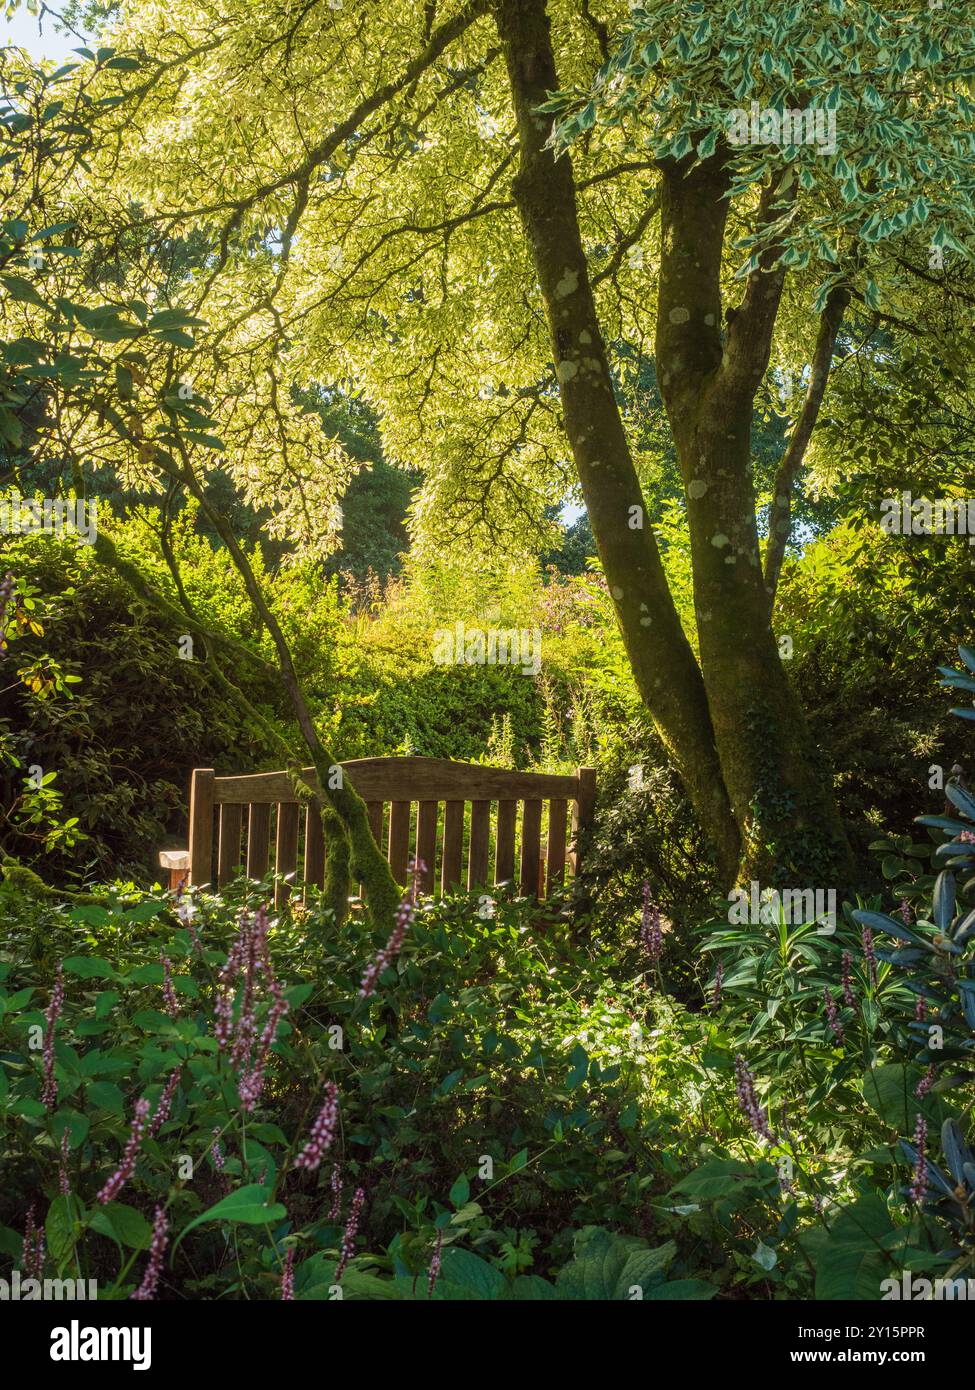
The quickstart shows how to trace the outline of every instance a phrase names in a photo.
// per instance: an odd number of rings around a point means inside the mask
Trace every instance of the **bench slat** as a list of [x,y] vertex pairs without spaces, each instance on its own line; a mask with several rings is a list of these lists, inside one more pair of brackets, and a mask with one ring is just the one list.
[[435,884],[438,817],[438,802],[428,800],[419,802],[417,822],[417,840],[416,857],[424,866],[419,882],[420,892],[427,894],[432,893]]
[[462,867],[464,820],[464,802],[459,800],[450,800],[445,803],[441,890],[444,895],[462,885]]
[[520,864],[520,893],[524,896],[537,896],[539,880],[541,821],[543,804],[541,800],[525,800],[522,824]]
[[[521,800],[526,798],[575,797],[577,789],[576,776],[520,772],[434,758],[408,757],[353,760],[342,764],[343,775],[366,801],[389,801],[408,797],[410,801],[481,800]],[[296,799],[293,785],[286,771],[215,778],[216,803],[265,801],[285,803]],[[316,789],[318,784],[314,769],[304,769],[303,776]]]
[[299,805],[293,802],[287,802],[278,805],[275,858],[275,872],[276,878],[274,903],[276,910],[283,908],[291,895],[293,883],[284,882],[285,876],[294,874],[297,866],[298,839],[299,831]]
[[235,804],[226,804],[219,807],[219,828],[217,884],[221,887],[232,880],[235,870],[241,863],[240,853],[243,807]]
[[549,805],[549,818],[547,844],[547,858],[548,868],[547,891],[551,893],[564,882],[566,854],[567,802],[561,799],[553,799]]
[[213,769],[195,769],[192,774],[190,800],[189,844],[190,862],[190,884],[197,886],[212,882],[212,868],[214,825],[214,793],[215,775]]
[[490,823],[490,802],[486,800],[475,800],[472,804],[469,853],[468,889],[472,890],[479,886],[487,886],[488,880]]
[[269,858],[270,826],[270,805],[266,803],[253,803],[249,805],[246,873],[250,879],[261,879],[267,874]]
[[390,813],[388,859],[394,881],[401,887],[406,884],[408,867],[411,805],[410,801],[391,801]]
[[518,805],[516,801],[500,801],[498,805],[498,809],[495,866],[495,884],[510,881],[514,874],[516,821]]
[[314,806],[309,806],[306,811],[303,875],[305,883],[320,888],[324,887],[325,861],[325,843],[320,814]]

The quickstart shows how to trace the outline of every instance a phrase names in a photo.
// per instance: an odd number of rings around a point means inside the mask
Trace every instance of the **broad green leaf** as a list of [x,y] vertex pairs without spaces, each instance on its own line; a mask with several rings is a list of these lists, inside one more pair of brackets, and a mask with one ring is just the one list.
[[267,1203],[268,1189],[258,1184],[250,1184],[236,1190],[193,1219],[181,1232],[174,1245],[174,1250],[190,1231],[204,1222],[223,1221],[234,1224],[255,1225],[273,1224],[286,1219],[288,1210],[280,1203]]
[[455,1209],[463,1207],[468,1201],[470,1193],[470,1184],[466,1175],[461,1174],[452,1185],[449,1196],[450,1203]]
[[71,956],[62,961],[65,973],[83,979],[113,979],[117,977],[117,973],[114,967],[106,960],[97,956]]
[[51,1203],[45,1223],[45,1239],[48,1252],[59,1272],[64,1268],[80,1236],[83,1211],[80,1201],[72,1194],[59,1194]]
[[120,1245],[139,1250],[148,1249],[151,1244],[153,1229],[148,1220],[136,1209],[128,1205],[113,1201],[104,1206],[97,1206],[90,1217],[89,1224],[92,1229],[114,1240]]
[[863,1094],[866,1101],[882,1120],[901,1136],[913,1132],[916,1116],[924,1108],[913,1094],[923,1072],[917,1067],[900,1063],[888,1063],[870,1069],[863,1077]]

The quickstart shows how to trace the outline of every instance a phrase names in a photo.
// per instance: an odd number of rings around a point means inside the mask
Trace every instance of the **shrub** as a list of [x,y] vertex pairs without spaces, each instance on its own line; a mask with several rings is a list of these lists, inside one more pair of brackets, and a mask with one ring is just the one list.
[[[647,1013],[643,982],[612,982],[589,950],[572,944],[566,917],[521,901],[498,901],[495,917],[480,916],[466,896],[419,909],[401,954],[383,971],[375,997],[360,997],[364,968],[382,943],[353,918],[341,933],[317,899],[270,923],[267,959],[254,932],[261,886],[241,882],[224,897],[199,896],[193,915],[174,916],[171,899],[119,893],[104,907],[61,908],[1,889],[11,926],[3,953],[0,1092],[7,1178],[0,1204],[0,1251],[20,1262],[28,1210],[45,1231],[44,1273],[96,1278],[109,1297],[131,1295],[144,1273],[157,1209],[164,1211],[170,1247],[161,1289],[195,1297],[276,1297],[287,1264],[298,1297],[326,1297],[338,1281],[351,1297],[425,1296],[433,1249],[442,1250],[442,1296],[472,1280],[484,1296],[581,1296],[582,1261],[606,1247],[619,1264],[604,1270],[606,1297],[639,1283],[649,1297],[669,1272],[686,1277],[676,1243],[644,1247],[657,1226],[647,1206],[648,1187],[663,1181],[648,1153],[637,1098],[643,1059],[631,1047],[633,1024]],[[302,1168],[297,1161],[335,1084],[339,1126],[319,1168]],[[345,1273],[335,1271],[354,1194],[363,1191],[355,1256]],[[252,1109],[243,1102],[263,1035],[269,1046],[264,1084]],[[227,964],[235,942],[264,969],[241,974]],[[570,1266],[553,1293],[542,1286],[563,1265]]]
[[[169,837],[185,833],[187,773],[194,766],[219,766],[227,771],[247,770],[268,757],[262,736],[242,725],[240,713],[214,684],[203,662],[179,659],[181,634],[138,600],[118,577],[97,563],[89,550],[51,538],[19,538],[8,547],[6,561],[39,594],[45,606],[43,633],[26,635],[15,648],[18,663],[53,662],[74,681],[70,686],[48,690],[7,683],[0,697],[0,800],[9,809],[22,793],[28,767],[38,765],[61,797],[60,810],[87,836],[77,844],[48,848],[29,822],[8,816],[0,826],[0,846],[25,862],[44,865],[44,872],[60,878],[82,875],[103,880],[119,874],[152,883],[157,848]],[[277,697],[272,685],[252,678],[249,695],[275,718]],[[219,588],[214,561],[209,580],[212,606]]]

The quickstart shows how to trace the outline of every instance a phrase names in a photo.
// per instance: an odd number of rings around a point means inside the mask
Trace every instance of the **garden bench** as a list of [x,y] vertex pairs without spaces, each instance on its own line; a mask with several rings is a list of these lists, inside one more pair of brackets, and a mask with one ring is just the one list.
[[[523,895],[543,897],[563,883],[566,869],[574,876],[579,870],[579,834],[592,820],[596,788],[596,770],[584,766],[567,775],[512,771],[433,757],[371,757],[342,763],[342,775],[367,804],[370,824],[398,884],[405,884],[411,854],[425,865],[419,888],[428,895],[516,880]],[[170,870],[172,886],[211,884],[222,888],[240,867],[253,879],[267,874],[273,836],[276,907],[286,903],[301,860],[304,883],[321,887],[324,881],[325,847],[319,816],[301,807],[287,771],[217,776],[213,769],[197,768],[191,777],[188,851],[163,851],[159,862]],[[304,778],[317,789],[315,770],[305,769]]]

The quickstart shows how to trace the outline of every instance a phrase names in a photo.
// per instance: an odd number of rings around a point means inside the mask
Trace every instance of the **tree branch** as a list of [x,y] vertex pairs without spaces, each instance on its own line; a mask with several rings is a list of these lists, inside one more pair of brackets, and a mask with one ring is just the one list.
[[[744,295],[739,306],[727,312],[728,333],[718,387],[754,394],[767,370],[774,328],[785,279],[785,269],[779,261],[783,246],[774,238],[759,252],[758,263],[747,277]],[[758,212],[758,235],[780,222],[795,200],[793,174],[788,169],[782,178],[773,180],[761,191]]]
[[819,325],[805,398],[777,472],[769,514],[769,532],[765,555],[764,574],[771,609],[774,605],[778,581],[791,530],[791,509],[794,484],[819,414],[827,386],[836,340],[850,296],[848,289],[836,286],[830,291]]

